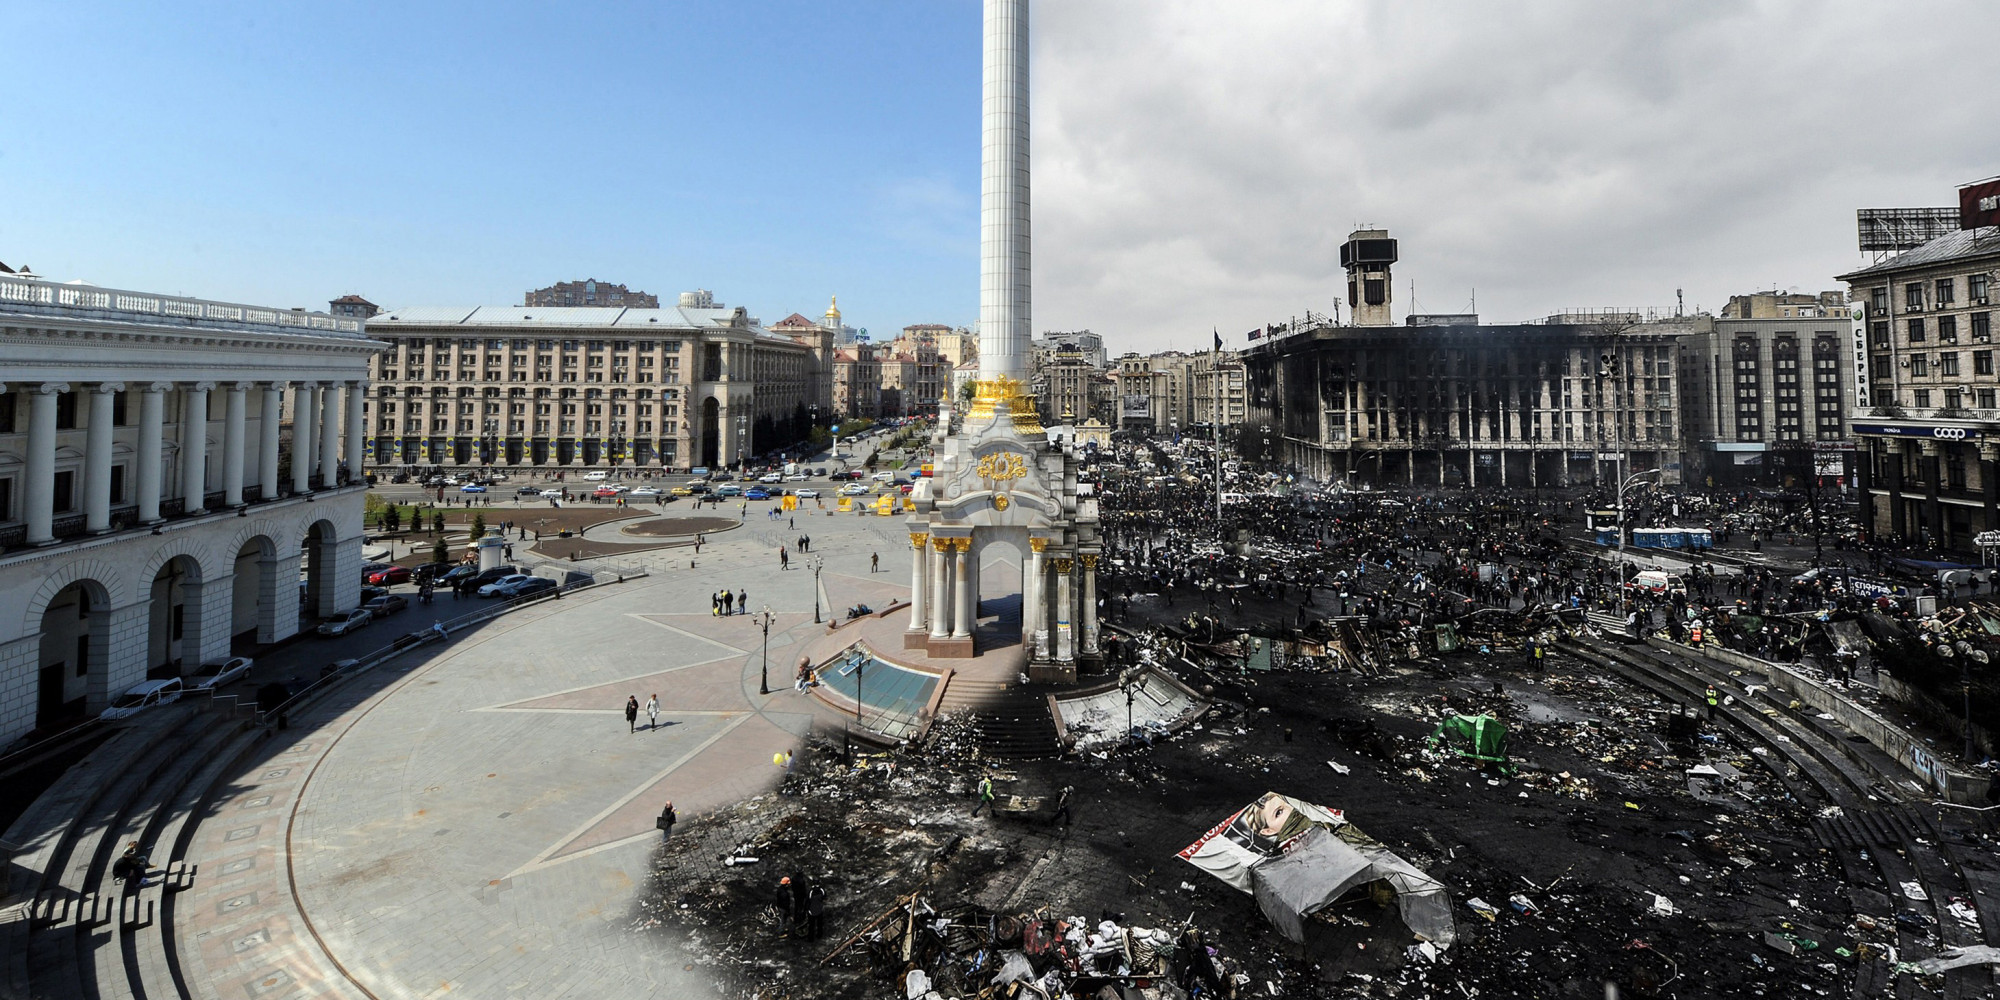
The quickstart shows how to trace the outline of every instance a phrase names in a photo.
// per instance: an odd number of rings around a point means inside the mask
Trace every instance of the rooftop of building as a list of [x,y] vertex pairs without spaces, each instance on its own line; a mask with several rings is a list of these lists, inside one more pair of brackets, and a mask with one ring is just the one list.
[[84,318],[165,327],[218,330],[288,336],[328,336],[346,339],[367,339],[364,321],[300,309],[287,309],[101,287],[82,281],[59,283],[26,272],[25,268],[0,274],[0,312],[44,316]]
[[1854,282],[1877,276],[1894,274],[1915,268],[1986,258],[2000,258],[2000,225],[1967,229],[1961,229],[1929,241],[1920,246],[1868,267],[1836,276],[1836,280]]

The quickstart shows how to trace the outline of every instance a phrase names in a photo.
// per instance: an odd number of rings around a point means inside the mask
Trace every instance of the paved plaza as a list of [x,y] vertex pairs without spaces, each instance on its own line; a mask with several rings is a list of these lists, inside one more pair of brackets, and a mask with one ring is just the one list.
[[[738,529],[711,536],[698,556],[682,548],[628,556],[651,575],[518,612],[375,670],[258,749],[198,833],[204,876],[181,902],[176,919],[194,945],[189,979],[209,983],[212,996],[707,996],[716,993],[710,977],[665,949],[658,937],[627,930],[659,840],[652,824],[664,801],[673,800],[682,820],[771,791],[780,777],[772,754],[794,749],[825,706],[792,690],[792,668],[803,650],[822,643],[826,626],[813,624],[813,575],[796,548],[797,535],[811,534],[828,601],[841,608],[863,601],[881,607],[907,594],[907,538],[899,519],[850,514],[770,521],[754,510]],[[769,606],[776,617],[769,636],[772,695],[758,695],[764,635],[752,615],[710,616],[708,596],[721,587],[748,591],[751,610]],[[627,695],[661,700],[659,727],[629,732],[622,712]],[[793,549],[792,570],[779,571],[780,544]]]

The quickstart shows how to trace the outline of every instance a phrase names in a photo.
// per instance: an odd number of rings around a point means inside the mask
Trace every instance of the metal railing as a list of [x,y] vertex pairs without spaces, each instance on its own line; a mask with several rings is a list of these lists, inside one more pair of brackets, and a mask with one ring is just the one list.
[[318,331],[363,335],[363,324],[357,319],[326,314],[170,296],[82,285],[70,285],[14,275],[0,275],[0,303],[51,311],[74,310],[131,314],[135,317],[155,317],[279,328],[285,332]]

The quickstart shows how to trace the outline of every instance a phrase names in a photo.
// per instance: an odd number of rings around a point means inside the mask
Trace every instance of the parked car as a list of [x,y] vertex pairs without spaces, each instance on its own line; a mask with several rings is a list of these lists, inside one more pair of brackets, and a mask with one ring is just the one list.
[[456,566],[447,562],[434,562],[422,564],[412,569],[411,574],[412,582],[419,583],[436,580],[451,571]]
[[823,467],[816,467],[811,470],[810,475],[815,477],[819,477],[823,478],[827,476],[827,469]]
[[784,476],[783,481],[788,482],[801,482],[808,481],[810,477],[801,471]]
[[592,494],[594,498],[614,498],[620,495],[624,491],[622,487],[610,485],[596,487]]
[[436,579],[437,586],[445,588],[452,588],[462,581],[477,575],[479,571],[475,565],[460,564],[451,568]]
[[472,575],[470,583],[475,589],[508,576],[523,575],[522,567],[504,564],[491,569],[477,571]]
[[656,497],[661,496],[663,491],[656,487],[645,486],[629,490],[625,495],[629,497]]
[[744,492],[743,488],[732,484],[726,484],[715,489],[715,495],[723,497],[735,497],[742,496]]
[[691,494],[700,495],[711,493],[715,489],[706,483],[697,482],[689,484],[686,488]]
[[686,485],[672,487],[669,491],[670,495],[677,496],[690,496],[696,494],[696,489],[692,486]]
[[460,492],[466,494],[483,494],[488,492],[487,486],[476,484],[468,484],[460,487]]
[[870,492],[870,487],[864,484],[857,482],[853,482],[843,487],[839,492],[842,495],[852,496],[865,495]]
[[557,499],[563,496],[564,491],[559,488],[552,488],[550,489],[543,489],[539,492],[539,496],[548,499]]
[[146,708],[171,703],[178,700],[185,688],[181,677],[163,679],[144,681],[127,690],[100,713],[100,719],[111,720],[126,718]]
[[609,472],[605,470],[594,470],[587,473],[582,477],[584,481],[602,481],[609,478]]
[[254,661],[249,657],[236,656],[219,662],[204,664],[184,679],[187,687],[197,691],[213,690],[241,677],[251,669]]
[[818,499],[820,495],[818,491],[810,488],[802,488],[797,490],[795,494],[799,500],[803,500]]
[[372,582],[368,578],[379,572],[390,568],[393,564],[382,562],[370,562],[364,564],[361,568],[361,572],[365,583]]
[[476,595],[483,598],[502,596],[508,586],[524,582],[534,577],[523,574],[514,574],[503,577],[479,587]]
[[368,584],[380,586],[388,586],[400,583],[410,583],[413,578],[412,570],[408,567],[397,565],[391,565],[369,573],[365,580]]
[[520,487],[517,491],[517,496],[539,496],[542,491],[539,487],[531,484]]
[[695,477],[707,477],[710,473],[710,468],[705,467],[695,467],[690,470],[690,474]]
[[323,637],[335,637],[345,635],[366,625],[373,620],[373,613],[364,608],[356,608],[339,617],[326,621],[318,626],[316,633]]
[[892,471],[882,471],[873,474],[872,479],[878,482],[889,482],[895,480],[895,473]]
[[758,477],[758,482],[767,484],[782,482],[784,477],[782,473],[778,472],[768,472]]
[[360,589],[359,602],[364,604],[368,601],[380,596],[388,595],[389,591],[385,588],[379,586],[365,585]]
[[525,579],[510,583],[504,582],[493,585],[496,589],[495,597],[516,598],[556,590],[559,586],[558,582],[547,577],[531,576]]
[[374,598],[363,605],[375,618],[382,618],[408,609],[408,600],[401,596],[392,594]]
[[748,500],[767,500],[771,498],[771,494],[766,490],[760,487],[753,487],[743,492],[743,497]]

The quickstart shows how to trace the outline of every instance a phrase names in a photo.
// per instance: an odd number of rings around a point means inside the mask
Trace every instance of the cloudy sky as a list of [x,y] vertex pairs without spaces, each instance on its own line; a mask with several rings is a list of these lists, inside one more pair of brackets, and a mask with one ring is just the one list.
[[[550,280],[596,276],[667,295],[699,285],[772,321],[794,310],[816,315],[836,293],[849,322],[883,333],[912,322],[968,323],[977,313],[978,5],[974,0],[889,0],[643,3],[122,4],[87,1],[17,7],[0,49],[0,260],[64,279],[292,306],[357,291],[384,305],[505,303]],[[1854,249],[1854,208],[1952,204],[1955,185],[2000,173],[1999,67],[1981,47],[2000,34],[2000,3],[1337,2],[1330,0],[1048,0],[1036,6],[1034,121],[1037,327],[1099,330],[1117,349],[1192,348],[1309,310],[1328,312],[1341,293],[1336,248],[1355,224],[1386,225],[1401,242],[1396,313],[1477,311],[1496,322],[1585,306],[1718,306],[1731,293],[1776,287],[1815,291],[1863,259]]]

